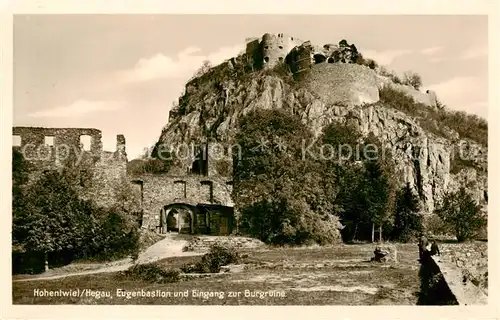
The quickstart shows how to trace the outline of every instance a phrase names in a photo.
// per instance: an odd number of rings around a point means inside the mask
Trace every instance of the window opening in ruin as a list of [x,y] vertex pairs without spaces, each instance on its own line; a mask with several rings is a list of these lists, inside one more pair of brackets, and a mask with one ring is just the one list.
[[200,182],[203,187],[206,194],[204,194],[205,198],[204,200],[205,200],[211,203],[213,202],[213,182],[211,181],[202,181]]
[[283,46],[279,46],[279,49],[283,49]]
[[81,134],[80,139],[81,148],[86,151],[90,151],[91,143],[91,136],[87,135],[82,135]]
[[334,59],[331,57],[329,58],[328,59],[328,63],[334,63]]
[[282,62],[283,61],[283,57],[279,57],[279,61]]
[[174,181],[174,187],[176,198],[186,198],[186,182],[181,180],[177,180],[179,181]]
[[264,49],[267,49],[265,50],[269,49],[269,46],[265,46]]
[[45,136],[44,139],[44,144],[47,146],[54,146],[54,137],[52,136]]
[[269,61],[269,57],[265,57],[264,60],[266,63]]
[[13,135],[12,138],[12,143],[14,147],[20,147],[21,145],[21,136],[17,135]]
[[314,58],[315,65],[316,64],[321,63],[325,61],[326,59],[326,57],[324,55],[320,54],[315,54],[313,58]]

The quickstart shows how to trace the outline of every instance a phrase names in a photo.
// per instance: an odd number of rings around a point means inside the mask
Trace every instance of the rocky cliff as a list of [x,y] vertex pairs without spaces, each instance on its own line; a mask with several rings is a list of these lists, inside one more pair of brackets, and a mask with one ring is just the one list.
[[[373,133],[392,149],[401,184],[409,182],[419,194],[425,212],[432,212],[436,203],[448,189],[466,185],[479,202],[487,203],[487,146],[460,136],[450,128],[451,133],[445,137],[426,131],[417,119],[386,104],[379,96],[379,89],[389,83],[368,67],[354,64],[335,64],[315,65],[307,75],[295,80],[285,75],[286,71],[277,72],[263,71],[243,72],[234,64],[227,64],[216,68],[203,77],[187,84],[185,94],[179,99],[179,108],[171,112],[171,118],[162,133],[157,145],[175,146],[182,143],[209,141],[231,144],[239,117],[255,109],[286,108],[300,116],[315,134],[319,135],[324,126],[334,121],[349,121],[355,124],[363,134]],[[468,165],[458,170],[452,168],[457,154],[462,154]],[[413,90],[416,97],[424,95],[416,90],[405,88],[407,94]]]

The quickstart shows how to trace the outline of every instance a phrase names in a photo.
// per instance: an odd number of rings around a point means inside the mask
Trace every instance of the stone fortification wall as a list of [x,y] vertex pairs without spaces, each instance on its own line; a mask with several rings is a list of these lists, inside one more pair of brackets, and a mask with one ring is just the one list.
[[[115,152],[103,151],[101,139],[102,135],[100,130],[91,128],[50,128],[28,127],[13,127],[13,134],[16,144],[12,147],[21,152],[26,160],[30,162],[34,170],[30,175],[30,180],[35,182],[45,170],[58,170],[68,165],[72,166],[78,171],[75,183],[82,197],[95,200],[98,205],[105,206],[112,206],[115,202],[117,190],[126,180],[126,167],[127,159],[125,147],[125,139],[123,135],[117,135],[117,147]],[[80,138],[86,135],[85,139]]]
[[378,86],[382,88],[383,87],[388,86],[396,90],[402,91],[413,98],[417,102],[430,106],[436,106],[437,102],[437,98],[435,92],[432,91],[424,92],[417,90],[410,86],[395,83],[390,79],[384,76],[377,75]]
[[379,99],[379,92],[375,72],[367,67],[355,64],[333,63],[322,63],[313,65],[309,73],[301,79],[302,84],[312,93],[325,100],[325,103],[350,106],[377,102]]
[[199,203],[216,204],[227,206],[233,206],[231,198],[232,186],[225,179],[213,177],[207,177],[195,175],[174,176],[163,174],[144,174],[137,179],[142,185],[143,226],[152,229],[156,228],[159,224],[161,210],[167,205],[173,203],[187,203],[195,205]]
[[474,284],[486,292],[488,292],[488,246],[487,242],[469,242],[471,243],[452,244],[454,243],[446,244],[440,244],[439,246],[441,254],[441,261],[447,263],[448,263],[461,270],[462,276],[467,278]]

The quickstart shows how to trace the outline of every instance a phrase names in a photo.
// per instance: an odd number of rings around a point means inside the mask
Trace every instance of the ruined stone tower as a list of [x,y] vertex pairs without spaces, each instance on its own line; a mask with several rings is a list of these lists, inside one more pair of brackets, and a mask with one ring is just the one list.
[[277,35],[267,33],[263,35],[261,45],[262,50],[263,64],[264,68],[271,68],[275,66],[278,62],[284,62],[286,57],[292,48],[303,43],[300,40],[282,33],[278,33]]

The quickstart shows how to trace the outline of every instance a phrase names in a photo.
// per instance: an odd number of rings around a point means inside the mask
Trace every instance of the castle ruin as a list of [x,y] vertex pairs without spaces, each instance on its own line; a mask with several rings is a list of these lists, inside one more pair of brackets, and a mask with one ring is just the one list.
[[72,167],[76,170],[79,181],[75,181],[81,198],[94,200],[99,206],[108,207],[116,205],[118,189],[128,183],[133,196],[140,200],[134,209],[140,215],[142,227],[163,233],[171,231],[185,233],[200,233],[218,235],[229,235],[234,227],[233,206],[230,195],[232,187],[230,181],[215,177],[210,177],[207,170],[198,175],[146,174],[139,176],[132,176],[127,173],[127,158],[125,137],[121,134],[116,137],[116,150],[112,152],[103,150],[101,139],[102,135],[100,130],[92,128],[53,128],[31,127],[13,127],[13,149],[19,151],[34,169],[30,174],[31,182],[37,179],[46,171]]

